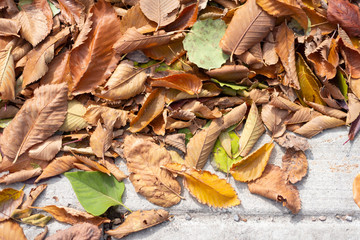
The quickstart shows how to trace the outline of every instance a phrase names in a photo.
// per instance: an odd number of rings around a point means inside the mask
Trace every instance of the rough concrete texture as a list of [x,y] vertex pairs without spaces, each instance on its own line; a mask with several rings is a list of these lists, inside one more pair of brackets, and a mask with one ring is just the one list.
[[[230,182],[235,188],[241,201],[241,205],[230,209],[221,210],[213,209],[199,203],[188,194],[187,190],[183,191],[183,195],[186,199],[176,206],[167,209],[173,216],[172,220],[158,226],[130,235],[124,238],[128,240],[143,239],[193,239],[331,239],[359,239],[360,210],[353,200],[352,195],[352,183],[354,178],[360,170],[360,137],[356,138],[353,142],[343,145],[347,138],[347,128],[343,127],[326,131],[310,139],[311,149],[306,152],[309,163],[309,173],[301,182],[296,184],[299,190],[302,203],[302,209],[298,215],[293,215],[279,203],[250,193],[245,183],[236,182],[230,177]],[[63,175],[47,180],[48,187],[39,199],[35,202],[35,206],[58,205],[71,207],[83,210],[76,197],[68,180]],[[123,198],[125,205],[132,210],[159,208],[137,194],[129,180],[125,180],[126,189]],[[277,145],[270,158],[270,162],[281,166],[281,159],[284,151]],[[43,229],[22,224],[26,235],[29,239],[33,239]],[[51,219],[48,225],[50,234],[70,226]],[[254,148],[259,147],[270,140],[269,136],[264,135]],[[126,164],[122,160],[118,162],[121,169],[126,171]],[[7,187],[19,188],[24,184],[14,184]],[[35,185],[26,185],[26,194]],[[206,169],[214,172],[213,166],[207,164]],[[223,174],[216,172],[222,177],[227,177]]]

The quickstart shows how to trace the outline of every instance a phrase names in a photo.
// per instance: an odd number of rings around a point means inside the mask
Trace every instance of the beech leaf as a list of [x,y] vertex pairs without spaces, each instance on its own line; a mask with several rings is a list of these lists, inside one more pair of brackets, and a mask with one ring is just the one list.
[[151,83],[150,81],[151,86],[160,87],[167,87],[177,89],[181,91],[187,92],[187,93],[192,95],[201,93],[200,92],[202,87],[202,82],[200,78],[199,79],[196,75],[185,73],[181,73],[183,74],[176,74],[168,76],[161,78],[155,78],[151,79]]
[[68,101],[68,109],[66,117],[63,124],[60,128],[59,130],[62,131],[66,131],[68,132],[73,131],[77,131],[87,127],[87,123],[84,119],[83,117],[86,112],[86,109],[79,101],[75,100],[70,100],[72,101]]
[[296,150],[289,148],[291,149],[287,149],[282,159],[282,168],[284,169],[288,176],[287,178],[291,183],[295,184],[295,183],[300,181],[307,173],[308,166],[308,162],[306,156],[303,151],[294,151]]
[[104,126],[101,124],[100,119],[96,128],[90,138],[90,145],[96,156],[104,159],[105,152],[110,148],[112,142],[113,136],[113,126],[104,125]]
[[41,174],[35,181],[35,183],[36,183],[43,179],[58,175],[63,173],[73,168],[73,163],[79,162],[76,157],[72,156],[63,156],[55,159],[45,168]]
[[41,168],[35,168],[37,169],[29,170],[22,170],[12,173],[5,175],[0,178],[0,183],[4,183],[7,185],[14,183],[21,182],[25,181],[31,178],[39,176],[41,174],[42,170]]
[[286,130],[286,127],[284,123],[283,123],[288,114],[288,111],[279,109],[269,104],[263,106],[261,113],[261,118],[264,123],[268,129],[268,130],[272,132],[272,136],[277,137],[279,137],[283,135]]
[[62,146],[62,136],[60,135],[56,135],[49,138],[43,142],[36,145],[32,147],[29,151],[29,157],[36,159],[47,161],[53,160],[55,156],[60,150]]
[[180,3],[179,0],[140,0],[140,7],[145,16],[149,19],[157,23],[158,24],[158,28],[167,25],[172,22],[176,19],[177,12],[176,10],[180,7]]
[[0,96],[1,100],[14,100],[15,98],[15,72],[14,59],[11,53],[11,49],[7,50],[4,50],[0,51]]
[[69,228],[62,230],[57,231],[56,233],[46,238],[46,240],[57,240],[62,239],[60,240],[71,239],[79,239],[96,240],[100,239],[101,235],[101,230],[96,226],[92,224],[88,223],[80,223],[82,224],[77,224]]
[[104,213],[109,207],[113,206],[120,205],[124,206],[122,202],[122,195],[124,191],[125,187],[123,182],[118,182],[113,176],[109,176],[103,173],[99,172],[68,172],[64,174],[69,180],[73,188],[80,203],[86,211],[95,216],[98,216]]
[[353,185],[353,198],[355,202],[359,207],[360,209],[360,174],[359,174],[354,178]]
[[344,125],[345,125],[345,121],[343,121],[339,119],[327,116],[319,116],[311,120],[298,129],[297,128],[294,132],[308,138],[310,138],[316,135],[326,129],[338,127]]

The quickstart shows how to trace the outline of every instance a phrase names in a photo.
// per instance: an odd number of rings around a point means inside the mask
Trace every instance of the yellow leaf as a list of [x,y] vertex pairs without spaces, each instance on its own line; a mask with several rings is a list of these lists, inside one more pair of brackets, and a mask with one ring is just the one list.
[[188,168],[184,165],[173,163],[171,163],[164,166],[168,170],[176,173],[185,177],[184,185],[189,191],[199,202],[215,208],[223,208],[232,207],[240,204],[240,200],[238,198],[235,190],[225,179],[221,179],[216,175],[208,171],[199,170],[192,168]]
[[275,145],[271,142],[265,144],[260,148],[251,154],[247,156],[240,161],[233,164],[230,171],[235,180],[243,182],[253,181],[261,176],[267,164],[270,157],[272,151]]
[[24,194],[23,190],[18,190],[10,188],[5,188],[7,189],[3,189],[0,193],[0,221],[4,220],[9,219],[12,213],[22,202],[22,201]]
[[46,223],[51,220],[51,217],[49,216],[45,216],[41,214],[35,214],[28,217],[20,219],[24,223],[36,226],[45,227]]

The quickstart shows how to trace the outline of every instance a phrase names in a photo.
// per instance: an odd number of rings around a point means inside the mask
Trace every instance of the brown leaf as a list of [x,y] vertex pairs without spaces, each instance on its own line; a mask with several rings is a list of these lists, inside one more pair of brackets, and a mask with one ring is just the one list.
[[[264,11],[256,4],[256,0],[248,0],[245,4],[239,7],[236,11],[223,37],[220,42],[220,46],[226,53],[231,54],[231,60],[233,54],[238,55],[243,53],[250,48],[255,44],[260,42],[270,31],[275,25],[275,18],[274,18]],[[238,25],[240,21],[242,24]]]
[[176,134],[169,134],[165,135],[164,140],[165,143],[180,150],[185,153],[186,153],[185,136],[186,135],[182,133],[178,133]]
[[[89,12],[93,14],[92,19],[91,31],[89,32],[85,41],[77,47],[72,49],[70,56],[70,68],[75,86],[71,91],[75,94],[79,94],[92,91],[99,85],[103,84],[115,68],[119,59],[113,48],[114,44],[121,35],[120,30],[120,21],[111,5],[103,0],[99,0]],[[86,29],[82,31],[88,31]]]
[[218,137],[222,130],[223,119],[214,119],[211,123],[209,127],[202,130],[196,134],[192,137],[187,145],[187,153],[185,157],[185,165],[188,167],[193,167],[198,169],[202,169],[205,165]]
[[157,23],[158,25],[157,29],[158,28],[167,25],[175,20],[180,4],[179,0],[140,0],[140,7],[145,16],[149,19]]
[[40,175],[42,171],[42,169],[40,168],[36,168],[32,170],[21,170],[14,173],[7,174],[1,177],[0,179],[0,183],[4,183],[7,185],[14,183],[21,182],[25,181],[29,179]]
[[44,240],[48,232],[48,228],[46,225],[43,231],[44,232],[39,233],[34,239],[35,240]]
[[360,51],[356,48],[350,44],[346,44],[342,38],[341,37],[338,41],[338,45],[340,49],[340,51],[345,61],[347,71],[351,76],[353,78],[360,78]]
[[273,33],[274,32],[269,32],[269,33],[263,46],[263,59],[266,65],[273,65],[277,63],[279,59],[278,55],[277,55],[275,47],[276,47],[275,37]]
[[90,146],[94,152],[97,157],[104,159],[104,155],[106,151],[110,148],[112,142],[113,136],[113,125],[108,125],[104,124],[104,127],[98,119],[98,123],[96,128],[90,138]]
[[151,93],[147,98],[145,102],[142,106],[137,115],[130,123],[130,127],[129,130],[134,133],[140,131],[144,128],[163,111],[165,104],[165,98],[163,89],[156,89],[151,92]]
[[184,176],[184,185],[189,191],[200,203],[205,204],[211,207],[220,208],[226,208],[235,206],[240,204],[240,201],[237,196],[235,189],[224,179],[220,179],[217,175],[212,173],[208,171],[199,170],[194,168],[188,168],[184,165],[175,163],[171,163],[164,166],[167,169],[180,175]]
[[262,107],[261,116],[262,120],[268,129],[268,130],[272,132],[272,136],[276,138],[282,136],[286,130],[286,127],[284,123],[283,123],[285,119],[288,115],[288,111],[279,109],[269,104],[266,104],[266,105]]
[[39,43],[49,34],[50,30],[48,28],[48,24],[46,15],[42,11],[42,10],[36,7],[35,4],[28,4],[22,6],[20,11],[16,18],[19,20],[21,27],[20,32],[23,38],[30,42],[34,48]]
[[100,160],[99,162],[108,169],[111,173],[119,182],[128,177],[127,175],[116,166],[113,159],[106,157],[105,158]]
[[199,3],[194,3],[184,8],[180,13],[174,22],[169,25],[164,29],[169,32],[170,31],[183,30],[185,29],[193,26],[197,19],[198,11],[198,7]]
[[271,142],[272,143],[267,143],[255,151],[239,161],[234,163],[231,167],[230,170],[231,175],[233,176],[235,180],[243,182],[248,182],[260,178],[267,164],[270,157],[272,151],[275,145]]
[[35,184],[36,183],[43,179],[58,175],[63,173],[73,168],[73,163],[78,162],[80,161],[78,159],[73,156],[63,156],[55,159],[44,169],[43,170],[42,174],[35,180]]
[[1,37],[5,37],[14,36],[19,37],[18,33],[21,27],[21,26],[17,20],[13,19],[0,18],[0,35]]
[[260,104],[264,104],[269,102],[270,96],[269,91],[265,89],[262,90],[258,89],[252,89],[249,93],[249,95],[250,99],[258,105]]
[[239,153],[241,156],[245,156],[250,152],[252,148],[265,131],[265,127],[263,125],[262,121],[255,103],[253,102],[250,109],[246,122],[239,141],[240,147]]
[[295,40],[293,31],[289,29],[285,21],[278,29],[276,36],[276,46],[275,44],[276,53],[278,54],[283,65],[286,73],[282,84],[293,88],[299,90],[300,88],[295,62]]
[[299,110],[291,114],[285,119],[284,123],[288,125],[291,124],[305,123],[318,116],[322,116],[323,115],[309,108],[305,107],[304,107]]
[[102,217],[94,216],[86,212],[80,211],[79,210],[67,207],[51,205],[47,205],[49,206],[41,207],[34,207],[32,208],[44,210],[49,213],[58,221],[66,223],[73,225],[80,223],[89,223],[98,226],[104,223],[109,223],[110,221],[109,219]]
[[15,76],[14,61],[13,57],[11,53],[11,49],[7,50],[6,52],[6,50],[0,51],[0,96],[2,100],[14,100],[15,98]]
[[114,126],[116,128],[120,128],[126,125],[128,117],[128,111],[117,109],[112,108],[104,106],[96,105],[90,105],[89,107],[88,105],[86,112],[83,117],[88,123],[94,126],[96,126],[99,120],[107,125],[111,125],[113,121],[115,121]]
[[22,189],[18,191],[18,190],[10,188],[5,188],[0,191],[0,222],[10,218],[10,217],[15,209],[19,207],[21,204],[23,199],[24,193]]
[[214,78],[220,81],[230,82],[242,80],[244,78],[248,77],[249,73],[250,73],[249,69],[245,66],[241,65],[223,65],[222,67],[214,69],[211,70],[206,72],[209,76]]
[[0,143],[1,148],[4,154],[10,158],[15,160],[27,150],[36,144],[40,143],[51,136],[62,124],[65,118],[67,107],[67,88],[65,84],[60,84],[56,85],[47,85],[37,88],[34,92],[34,98],[27,100],[20,110],[8,126],[4,130]]
[[360,114],[360,101],[355,94],[349,93],[348,94],[348,105],[349,109],[347,114],[346,123],[347,125],[353,122],[357,119]]
[[302,27],[305,31],[308,27],[308,19],[306,14],[302,9],[299,4],[296,0],[256,0],[257,4],[269,14],[273,16],[278,17],[290,16],[296,20]]
[[17,107],[10,105],[8,105],[5,107],[0,108],[0,119],[12,118],[16,115],[19,110]]
[[147,198],[150,202],[163,207],[169,207],[178,203],[180,199],[181,186],[167,170],[159,168],[159,167],[171,162],[171,156],[164,147],[161,147],[154,143],[139,137],[132,135],[130,135],[125,138],[124,147],[124,155],[127,161],[127,166],[130,173],[130,180],[134,186],[136,191]]
[[120,239],[121,238],[130,234],[134,232],[137,232],[156,225],[161,223],[169,219],[170,216],[168,212],[162,209],[157,209],[159,210],[155,210],[139,211],[133,212],[127,216],[124,222],[118,227],[112,230],[106,231],[106,233],[113,237]]
[[94,171],[99,171],[104,173],[110,176],[110,171],[101,165],[97,162],[90,159],[84,156],[78,155],[77,155],[73,153],[74,157],[78,160],[78,163],[73,163],[74,165],[79,163],[83,163],[84,164],[88,167]]
[[41,10],[44,15],[45,15],[47,23],[47,33],[48,35],[51,31],[53,27],[53,14],[49,4],[47,0],[33,0],[33,6],[34,4],[36,8]]
[[177,89],[181,91],[187,92],[187,93],[192,95],[201,93],[200,92],[202,87],[202,80],[195,75],[193,74],[184,73],[180,74],[176,74],[168,76],[161,78],[152,78],[150,82],[150,85],[156,87],[165,87]]
[[36,200],[41,193],[47,188],[47,184],[42,184],[36,187],[31,189],[30,193],[29,193],[27,198],[24,202],[21,207],[21,209],[26,209],[32,205]]
[[211,110],[204,104],[203,104],[200,102],[195,100],[185,104],[182,108],[182,110],[193,112],[196,116],[207,119],[212,119],[221,117],[222,115],[218,108]]
[[360,207],[360,174],[359,174],[354,178],[353,185],[353,198],[356,204]]
[[62,146],[62,136],[60,135],[56,135],[49,138],[43,142],[35,145],[29,150],[29,157],[36,159],[47,161],[53,160],[55,156],[60,150]]
[[311,102],[305,100],[305,103],[317,111],[323,114],[328,115],[328,116],[337,118],[341,119],[346,117],[346,113],[342,111],[329,107],[319,104]]
[[133,65],[133,62],[125,60],[118,65],[116,69],[107,82],[104,87],[99,89],[99,92],[95,93],[96,96],[110,100],[114,101],[117,100],[128,99],[140,93],[144,90],[144,84],[147,78],[147,74],[142,70],[136,70]]
[[339,119],[331,117],[325,116],[320,116],[311,120],[298,129],[294,131],[296,133],[308,138],[310,138],[321,132],[326,129],[338,127],[346,124],[345,123],[345,122]]
[[301,109],[302,107],[299,105],[289,100],[282,97],[276,96],[272,96],[272,98],[270,102],[270,104],[278,108],[295,112]]
[[327,17],[328,21],[334,24],[339,24],[347,33],[353,37],[359,37],[360,35],[360,14],[359,7],[345,0],[333,0],[328,2]]
[[158,60],[165,60],[165,63],[169,65],[173,64],[174,62],[183,56],[186,52],[183,47],[182,41],[183,39],[184,38],[177,40],[172,41],[165,45],[157,46],[145,49],[142,51],[146,54],[145,55],[153,59]]
[[251,193],[257,194],[273,200],[282,202],[283,206],[284,206],[291,210],[293,214],[297,214],[301,208],[301,203],[298,191],[296,187],[286,182],[286,172],[279,167],[272,164],[267,165],[263,174],[260,178],[252,182],[248,183],[248,187]]
[[303,151],[297,151],[291,148],[287,149],[283,157],[282,158],[282,167],[284,171],[285,171],[287,175],[287,179],[292,183],[294,184],[297,182],[301,181],[301,180],[307,173],[308,166],[308,162],[306,156]]
[[64,230],[60,230],[46,239],[47,240],[66,240],[70,239],[75,240],[85,240],[83,239],[92,240],[96,240],[100,239],[101,235],[101,233],[100,229],[96,226],[92,224],[88,223],[80,223],[82,224],[77,224],[71,227]]
[[83,25],[84,19],[84,12],[85,8],[81,1],[73,0],[58,0],[61,15],[65,20],[67,22],[71,25],[74,25],[76,22],[80,27]]
[[223,117],[223,124],[222,128],[223,130],[228,128],[238,123],[243,120],[244,117],[247,110],[247,106],[246,103],[244,103],[234,108],[228,113]]
[[123,35],[129,28],[130,28],[134,27],[138,32],[142,33],[146,33],[153,32],[156,28],[157,24],[156,24],[148,19],[143,13],[140,8],[140,4],[139,3],[134,6],[130,8],[122,18],[120,22],[121,26],[120,30]]
[[296,150],[297,151],[305,151],[310,148],[310,145],[306,139],[302,137],[289,133],[285,133],[284,135],[278,138],[275,138],[275,141],[281,146],[287,149],[292,148]]
[[27,240],[27,239],[22,229],[19,224],[14,221],[10,220],[6,220],[8,221],[0,222],[0,239],[5,240]]

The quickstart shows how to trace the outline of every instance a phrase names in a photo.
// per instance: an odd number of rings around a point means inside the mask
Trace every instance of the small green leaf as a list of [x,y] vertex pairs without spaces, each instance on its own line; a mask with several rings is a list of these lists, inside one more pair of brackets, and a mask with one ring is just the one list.
[[184,129],[180,129],[179,128],[178,133],[184,133],[185,135],[185,143],[187,144],[193,136],[193,135],[189,129],[187,128],[182,128]]
[[124,206],[122,202],[122,195],[124,191],[125,187],[123,182],[118,182],[115,177],[106,175],[106,174],[99,172],[68,172],[64,174],[69,180],[80,203],[84,208],[88,212],[95,216],[98,216],[104,213],[109,207],[113,206],[120,205]]
[[346,101],[348,100],[348,87],[346,79],[345,80],[344,76],[341,71],[338,71],[336,77],[336,78],[338,82],[338,84],[337,84]]
[[47,1],[49,5],[53,15],[54,16],[60,13],[60,9],[55,6],[52,2],[48,0],[49,1]]
[[0,122],[0,128],[4,128],[8,126],[10,123],[12,119],[13,118],[8,118],[10,119],[1,119]]
[[198,20],[193,26],[192,30],[186,36],[183,42],[184,49],[187,51],[188,55],[190,61],[194,63],[199,67],[210,70],[214,68],[218,68],[229,59],[229,55],[225,54],[220,47],[219,43],[225,32],[227,26],[226,26],[225,22],[220,19],[212,20],[214,19]]
[[220,87],[228,87],[232,89],[237,91],[240,90],[245,90],[249,88],[247,86],[243,86],[232,83],[227,83],[221,82],[217,80],[212,78],[211,81],[215,82],[215,83],[219,84]]

